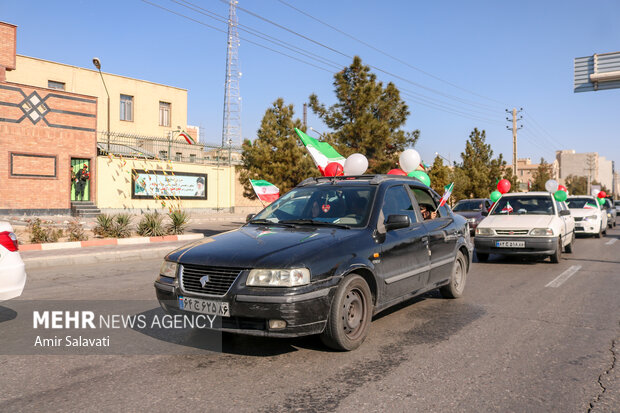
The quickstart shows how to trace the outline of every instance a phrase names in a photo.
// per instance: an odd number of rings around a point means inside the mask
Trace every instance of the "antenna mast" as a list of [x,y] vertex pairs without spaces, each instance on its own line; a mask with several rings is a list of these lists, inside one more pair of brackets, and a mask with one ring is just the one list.
[[236,11],[237,0],[229,0],[229,7],[226,70],[223,119],[222,146],[241,145],[241,99],[239,85],[239,81],[242,74],[239,69],[239,64],[238,47],[240,43],[237,29],[238,21]]

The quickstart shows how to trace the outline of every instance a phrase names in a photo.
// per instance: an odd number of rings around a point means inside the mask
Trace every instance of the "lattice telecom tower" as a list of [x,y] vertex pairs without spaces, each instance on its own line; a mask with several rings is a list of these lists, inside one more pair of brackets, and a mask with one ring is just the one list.
[[222,146],[241,145],[241,98],[239,86],[239,82],[240,78],[238,48],[240,44],[237,28],[238,22],[236,12],[236,4],[239,2],[235,0],[230,0],[229,5],[228,33],[225,87],[223,119]]

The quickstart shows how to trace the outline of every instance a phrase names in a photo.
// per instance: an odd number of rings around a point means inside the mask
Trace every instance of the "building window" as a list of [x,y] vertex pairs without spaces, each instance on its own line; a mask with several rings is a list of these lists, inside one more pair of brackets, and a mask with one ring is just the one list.
[[129,121],[133,121],[133,96],[124,95],[120,94],[120,120]]
[[56,81],[48,80],[48,88],[50,89],[65,90],[65,83]]
[[176,152],[175,157],[175,161],[181,161],[182,159],[182,152]]
[[171,122],[171,104],[169,103],[160,101],[159,104],[159,125],[162,126],[169,127]]
[[190,153],[189,158],[190,163],[195,163],[196,161],[196,154],[191,154]]
[[162,160],[166,160],[168,157],[168,152],[164,150],[160,151],[159,152],[159,158]]

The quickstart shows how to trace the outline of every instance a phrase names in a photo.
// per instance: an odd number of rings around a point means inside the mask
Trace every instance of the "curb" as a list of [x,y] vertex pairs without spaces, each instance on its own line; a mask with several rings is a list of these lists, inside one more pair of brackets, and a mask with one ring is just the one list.
[[67,249],[84,248],[97,246],[120,245],[131,245],[163,242],[186,241],[200,239],[205,236],[202,234],[183,234],[181,235],[172,235],[152,237],[141,237],[114,239],[97,239],[85,241],[66,242],[35,244],[25,244],[19,246],[19,251],[41,251]]

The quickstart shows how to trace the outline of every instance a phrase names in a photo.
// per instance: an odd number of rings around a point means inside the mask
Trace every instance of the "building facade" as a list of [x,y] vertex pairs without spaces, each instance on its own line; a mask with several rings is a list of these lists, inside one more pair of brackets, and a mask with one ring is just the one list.
[[[520,190],[529,190],[530,186],[534,181],[534,175],[539,168],[540,164],[533,164],[530,158],[522,158],[517,160],[518,174],[518,178],[520,185]],[[557,180],[559,177],[559,168],[557,160],[555,160],[549,164],[551,168],[551,179]],[[509,167],[513,167],[510,164]]]
[[613,188],[613,165],[612,161],[607,159],[596,152],[582,153],[578,153],[574,150],[561,150],[556,152],[556,158],[559,168],[559,180],[563,185],[567,177],[571,175],[576,176],[590,177],[592,181],[598,182],[608,188]]

